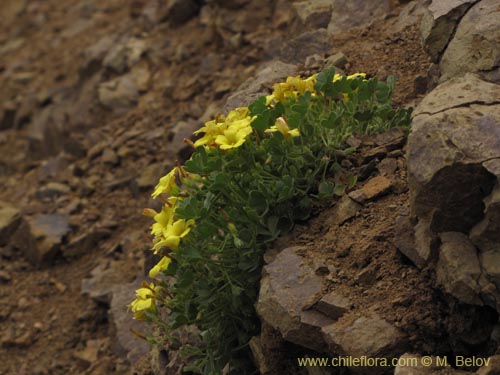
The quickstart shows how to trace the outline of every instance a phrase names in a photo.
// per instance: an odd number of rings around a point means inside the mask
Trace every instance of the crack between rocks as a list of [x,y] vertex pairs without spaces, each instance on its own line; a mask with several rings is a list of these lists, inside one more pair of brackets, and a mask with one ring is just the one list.
[[498,65],[494,65],[493,67],[486,69],[482,69],[478,70],[478,72],[485,73],[491,72],[495,70],[500,68],[500,64]]
[[462,108],[466,108],[471,106],[472,105],[481,105],[488,106],[499,105],[500,101],[490,102],[486,102],[478,100],[474,101],[473,101],[458,105],[449,107],[435,112],[419,112],[414,116],[417,117],[421,115],[433,115],[445,112],[446,111],[451,109]]
[[455,25],[451,34],[450,35],[446,44],[442,49],[438,57],[437,64],[440,64],[441,60],[447,49],[452,40],[453,40],[457,30],[461,22],[461,21],[473,6],[480,2],[482,0],[477,0],[471,4],[470,5],[465,11],[462,16],[458,18],[455,22]]

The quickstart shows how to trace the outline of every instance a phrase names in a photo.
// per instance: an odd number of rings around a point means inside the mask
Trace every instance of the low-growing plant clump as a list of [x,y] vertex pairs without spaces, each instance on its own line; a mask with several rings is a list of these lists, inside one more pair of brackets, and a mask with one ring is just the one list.
[[[411,110],[393,109],[390,100],[394,84],[392,77],[384,83],[360,73],[342,77],[330,69],[307,78],[289,77],[285,82],[274,85],[272,94],[258,99],[249,106],[234,109],[227,116],[219,115],[194,133],[200,137],[192,145],[196,149],[185,165],[178,165],[159,181],[152,195],[164,203],[160,213],[148,208],[144,213],[154,219],[151,232],[154,237],[152,251],[162,257],[148,274],[154,280],[136,291],[136,299],[129,305],[135,318],[150,321],[157,325],[169,339],[174,340],[171,332],[181,326],[195,325],[199,330],[201,346],[182,348],[191,364],[184,369],[203,374],[221,374],[224,367],[232,369],[235,374],[246,373],[238,359],[244,356],[250,338],[259,333],[259,322],[254,307],[257,297],[264,252],[280,234],[290,230],[296,222],[307,220],[315,200],[326,199],[342,194],[356,183],[356,178],[342,169],[338,159],[356,150],[344,144],[349,135],[378,133],[397,126],[409,126]],[[161,320],[160,311],[167,311],[168,321]]]

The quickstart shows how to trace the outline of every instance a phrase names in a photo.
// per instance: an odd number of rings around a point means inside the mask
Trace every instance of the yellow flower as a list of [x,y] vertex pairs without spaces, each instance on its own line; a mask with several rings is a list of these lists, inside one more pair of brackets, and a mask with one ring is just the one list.
[[298,93],[303,94],[307,91],[314,92],[314,86],[316,82],[316,76],[314,75],[306,79],[302,79],[299,77],[289,77],[287,78],[286,83],[291,85],[295,88]]
[[157,276],[160,272],[167,270],[171,262],[170,258],[166,256],[164,256],[149,272],[149,277],[153,278]]
[[179,188],[176,182],[176,178],[179,171],[181,167],[174,167],[168,174],[161,178],[159,182],[156,186],[154,191],[151,197],[155,198],[164,193],[171,194],[177,194]]
[[141,288],[136,290],[136,298],[128,306],[133,313],[135,319],[144,319],[146,315],[145,314],[146,311],[152,312],[156,312],[156,306],[155,302],[156,296],[160,289],[160,286],[156,286],[152,283],[148,284],[144,282]]
[[350,80],[360,78],[360,77],[364,79],[365,77],[366,79],[366,73],[355,73],[346,77],[348,78],[346,79]]
[[272,94],[275,101],[280,102],[291,98],[295,98],[296,94],[293,89],[292,85],[288,83],[278,83],[273,85],[273,92]]
[[242,120],[248,117],[249,111],[248,107],[238,107],[229,112],[225,120],[226,123],[231,123],[235,121]]
[[167,201],[164,205],[159,213],[156,213],[156,211],[152,210],[155,214],[153,218],[155,221],[151,228],[151,234],[157,236],[161,234],[168,224],[173,222],[176,205],[180,198],[176,197],[169,197]]
[[167,247],[172,250],[176,250],[178,248],[181,238],[185,237],[189,232],[191,228],[195,223],[193,219],[187,220],[181,219],[168,224],[162,231],[161,235],[155,238],[156,243],[153,247],[154,252],[157,253],[159,249],[163,247]]
[[275,125],[266,130],[265,129],[265,133],[280,132],[286,139],[300,136],[300,134],[299,129],[290,129],[286,121],[283,117],[279,117],[276,121]]
[[194,142],[194,146],[196,147],[213,144],[216,136],[220,134],[222,130],[221,123],[218,123],[217,120],[212,120],[205,123],[205,126],[199,129],[192,134],[196,135],[202,133],[204,133],[203,137],[199,139]]
[[222,150],[240,147],[245,141],[247,136],[252,132],[252,128],[249,126],[243,128],[237,129],[238,128],[233,129],[229,129],[225,130],[223,134],[216,137],[215,141],[219,146]]

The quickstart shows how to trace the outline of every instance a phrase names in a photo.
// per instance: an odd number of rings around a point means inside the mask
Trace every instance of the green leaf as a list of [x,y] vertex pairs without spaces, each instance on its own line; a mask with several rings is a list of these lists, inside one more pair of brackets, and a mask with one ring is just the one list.
[[268,109],[266,105],[266,98],[265,96],[261,96],[258,98],[248,106],[250,113],[251,116],[259,115],[261,114]]
[[269,204],[268,203],[265,195],[258,191],[255,190],[250,192],[248,202],[249,206],[256,210],[259,215],[262,216],[267,212],[269,208]]
[[342,196],[345,192],[346,188],[346,185],[342,184],[336,184],[334,190],[334,194],[338,196]]
[[333,183],[328,181],[324,181],[319,184],[318,191],[318,197],[321,199],[325,199],[330,198],[334,195],[335,187]]
[[335,70],[334,68],[330,68],[320,72],[317,76],[317,82],[315,86],[315,90],[323,92],[325,93],[328,91],[332,84],[333,78],[335,74]]

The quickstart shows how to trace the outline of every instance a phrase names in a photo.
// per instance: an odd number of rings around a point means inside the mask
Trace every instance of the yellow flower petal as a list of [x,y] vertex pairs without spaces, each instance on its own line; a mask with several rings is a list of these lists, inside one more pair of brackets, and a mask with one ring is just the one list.
[[149,272],[149,277],[153,278],[157,276],[158,274],[159,273],[164,271],[167,270],[171,262],[170,258],[166,256],[164,256]]

